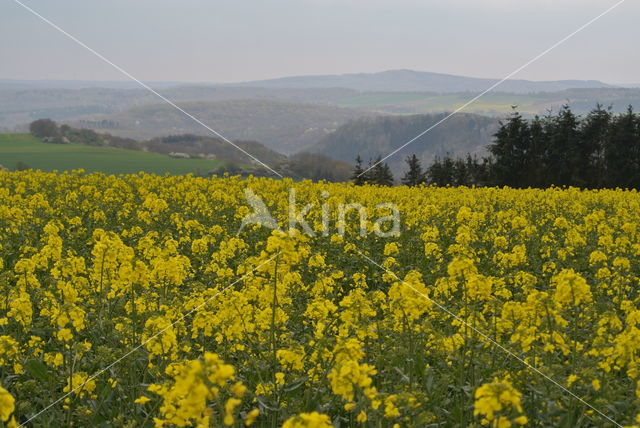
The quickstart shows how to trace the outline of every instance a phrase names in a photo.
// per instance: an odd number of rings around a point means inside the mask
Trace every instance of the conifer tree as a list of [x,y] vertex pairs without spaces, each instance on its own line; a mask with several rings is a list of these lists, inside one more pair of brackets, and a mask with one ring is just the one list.
[[373,163],[374,167],[369,170],[370,176],[370,183],[379,185],[384,186],[392,186],[394,182],[394,178],[388,165],[384,162],[382,162],[380,155]]
[[547,126],[545,126],[545,132],[548,137],[548,144],[546,149],[545,170],[546,184],[561,186],[575,185],[574,178],[579,164],[578,141],[579,141],[578,124],[578,119],[575,114],[571,111],[568,105],[564,105],[556,116],[547,121]]
[[454,184],[455,176],[455,162],[448,154],[444,159],[440,160],[440,158],[436,157],[432,165],[428,168],[427,172],[428,182],[438,186],[446,186]]
[[525,186],[530,187],[540,187],[544,185],[544,171],[545,167],[544,160],[548,145],[548,137],[545,131],[544,122],[537,114],[531,122],[529,128],[530,144],[523,174],[524,178],[523,181]]
[[591,188],[602,188],[605,184],[605,177],[606,173],[605,164],[605,148],[611,120],[611,113],[610,109],[605,110],[599,103],[585,118],[579,127],[580,137],[578,149],[580,162],[577,168],[575,179],[580,186]]
[[428,182],[442,186],[449,185],[490,185],[518,187],[575,186],[587,188],[616,187],[640,189],[640,116],[635,113],[631,105],[625,113],[616,115],[598,105],[585,117],[576,116],[566,104],[555,115],[551,112],[542,117],[537,116],[531,120],[526,120],[515,110],[507,122],[502,122],[489,149],[492,157],[483,159],[482,164],[474,157],[454,159],[448,156],[441,160],[437,158],[427,170]]
[[364,185],[366,182],[366,174],[364,174],[364,171],[362,167],[362,160],[359,154],[356,158],[356,162],[353,173],[351,177],[355,185]]
[[489,150],[495,159],[493,174],[496,180],[497,185],[507,185],[515,187],[526,187],[528,179],[525,168],[529,154],[530,145],[530,132],[529,125],[516,110],[514,106],[514,112],[509,120],[505,123],[501,122],[499,130],[494,134],[495,142],[489,146]]
[[612,120],[606,145],[605,160],[607,172],[607,183],[609,187],[638,188],[640,185],[640,137],[639,132],[638,119],[634,113],[633,109],[630,105],[627,112],[616,117]]
[[420,161],[414,153],[412,156],[406,158],[406,162],[409,169],[405,173],[401,181],[403,185],[410,186],[417,186],[425,182],[425,178]]

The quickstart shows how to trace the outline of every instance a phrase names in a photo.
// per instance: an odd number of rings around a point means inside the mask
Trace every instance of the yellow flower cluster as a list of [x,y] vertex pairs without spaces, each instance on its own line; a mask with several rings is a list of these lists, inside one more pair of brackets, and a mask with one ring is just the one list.
[[[86,174],[0,171],[0,385],[0,419],[7,424],[28,422],[26,426],[146,426],[154,421],[157,426],[413,427],[432,426],[608,426],[637,424],[640,398],[640,193],[620,190],[583,191],[576,189],[521,190],[486,188],[388,188],[261,178]],[[245,195],[247,189],[262,200],[281,230],[250,224],[241,228],[243,218],[254,210]],[[392,204],[401,216],[399,233],[381,234],[375,216],[386,216]],[[296,210],[313,231],[289,230],[291,189],[295,189]]]
[[[523,409],[521,403],[521,393],[514,388],[510,381],[494,379],[493,382],[484,384],[476,390],[475,394],[474,415],[483,415],[482,424],[485,425],[491,424],[494,428],[508,428],[512,426],[512,422],[518,425],[525,425],[528,421],[527,417],[522,415]],[[513,412],[517,415],[512,421],[508,415]]]
[[[226,364],[215,354],[206,352],[202,360],[193,360],[180,363],[173,363],[167,367],[166,374],[173,378],[170,382],[163,384],[153,384],[147,389],[163,398],[160,410],[162,418],[154,418],[157,427],[168,426],[184,427],[193,425],[206,427],[212,423],[213,409],[209,407],[209,402],[220,399],[222,394],[227,390],[234,394],[224,402],[224,411],[221,418],[223,423],[228,426],[233,425],[236,407],[242,403],[241,399],[247,388],[240,382],[230,385],[229,383],[234,380],[234,367]],[[137,400],[141,405],[147,402],[149,398],[142,397]]]
[[15,409],[15,400],[13,396],[4,388],[0,387],[0,419],[10,428],[17,426],[15,419],[12,415]]
[[282,428],[331,428],[333,427],[328,416],[317,412],[312,412],[310,413],[302,413],[286,420],[282,426]]

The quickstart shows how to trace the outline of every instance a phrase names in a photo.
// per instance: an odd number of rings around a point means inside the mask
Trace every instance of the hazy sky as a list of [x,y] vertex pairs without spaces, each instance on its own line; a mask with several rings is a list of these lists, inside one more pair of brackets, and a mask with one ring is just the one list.
[[[147,81],[195,81],[224,82],[254,80],[291,75],[372,72],[394,69],[412,69],[481,77],[501,78],[614,4],[615,0],[186,0],[21,0],[138,78]],[[628,0],[619,7],[515,77],[534,80],[577,79],[597,79],[612,83],[640,83],[640,25],[640,0]],[[127,80],[121,74],[10,0],[0,0],[0,78],[28,79]]]

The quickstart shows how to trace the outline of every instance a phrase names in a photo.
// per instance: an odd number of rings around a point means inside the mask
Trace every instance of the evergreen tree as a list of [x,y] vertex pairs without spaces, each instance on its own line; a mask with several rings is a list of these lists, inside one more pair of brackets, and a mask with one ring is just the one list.
[[607,185],[611,187],[634,188],[640,188],[640,136],[638,130],[638,119],[634,113],[630,105],[626,113],[615,117],[611,122],[609,133],[605,147],[605,160],[607,180]]
[[469,154],[464,158],[458,158],[454,159],[447,155],[442,161],[437,156],[434,161],[428,168],[426,174],[429,183],[440,186],[483,186],[492,185],[493,181],[491,177],[492,164],[490,158],[483,158],[482,163],[478,160],[477,156],[472,156]]
[[[401,180],[403,184],[413,186],[425,181],[440,186],[468,186],[505,185],[513,187],[577,186],[587,188],[616,187],[640,189],[640,116],[635,114],[631,105],[625,114],[614,115],[599,104],[585,117],[576,116],[566,104],[555,114],[549,112],[546,116],[525,120],[516,110],[506,122],[501,122],[498,130],[494,135],[494,141],[488,148],[492,156],[479,161],[477,157],[469,154],[465,157],[454,159],[448,155],[442,159],[436,157],[424,174],[418,159],[414,154],[406,159],[408,169]],[[365,175],[372,184],[391,185],[394,181],[387,164],[382,163],[379,156],[370,171]],[[358,175],[362,168],[358,162]]]
[[549,185],[566,186],[575,184],[575,178],[580,164],[578,147],[579,143],[578,123],[578,119],[570,109],[568,105],[564,105],[556,116],[546,121],[545,132],[548,137],[548,145],[545,151],[546,155],[545,164],[545,184]]
[[544,162],[548,147],[548,137],[546,133],[543,121],[540,117],[536,115],[529,125],[530,144],[527,157],[523,173],[523,182],[526,187],[540,187],[544,186],[545,176],[545,170],[546,166]]
[[464,163],[468,177],[467,183],[464,185],[471,186],[486,186],[491,184],[491,180],[489,175],[490,163],[489,159],[483,157],[482,163],[479,162],[477,156],[472,156],[468,153]]
[[580,162],[577,168],[575,179],[580,186],[591,188],[602,188],[605,184],[606,171],[605,166],[605,151],[606,141],[608,137],[611,118],[611,112],[602,108],[599,103],[595,109],[590,112],[582,122],[579,129],[580,137],[578,148]]
[[381,185],[389,186],[393,186],[395,181],[395,179],[392,173],[390,168],[387,163],[383,163],[382,171],[380,176],[380,180],[379,181]]
[[434,161],[427,171],[428,183],[439,186],[446,186],[454,184],[455,170],[455,162],[448,154],[442,161],[437,156]]
[[389,167],[386,163],[381,161],[380,155],[373,163],[374,167],[369,170],[370,176],[370,183],[383,186],[392,186],[394,182],[393,176]]
[[366,182],[366,175],[368,174],[364,174],[364,171],[362,167],[362,160],[359,154],[356,158],[356,162],[353,173],[351,177],[351,178],[355,185],[364,185]]
[[464,159],[460,158],[456,158],[454,162],[453,179],[453,184],[457,186],[469,186],[471,183],[470,171],[468,170],[467,165]]
[[409,168],[406,172],[404,176],[401,181],[403,185],[410,186],[417,186],[425,182],[425,178],[420,161],[414,153],[412,156],[406,158],[406,162]]
[[427,169],[425,173],[426,178],[428,184],[433,185],[440,185],[441,179],[443,175],[443,170],[442,163],[437,155]]
[[528,124],[516,110],[506,123],[501,122],[499,130],[494,135],[495,139],[494,143],[489,146],[489,150],[495,159],[493,174],[496,180],[496,184],[500,186],[505,185],[516,187],[525,187],[529,184],[530,178],[526,169],[528,162],[529,151],[531,146],[530,131]]
[[[492,157],[484,160],[482,164],[468,156],[464,166],[461,159],[453,162],[453,184],[471,183],[475,184],[484,183],[493,185],[517,187],[576,186],[588,188],[617,187],[640,189],[640,116],[634,113],[631,105],[625,114],[615,115],[598,104],[585,118],[577,117],[566,104],[556,115],[549,113],[543,117],[536,116],[532,121],[525,121],[516,111],[507,122],[502,123],[494,136],[494,143],[488,147]],[[449,182],[451,166],[448,159],[443,161],[437,160],[428,170],[429,179],[444,184]]]

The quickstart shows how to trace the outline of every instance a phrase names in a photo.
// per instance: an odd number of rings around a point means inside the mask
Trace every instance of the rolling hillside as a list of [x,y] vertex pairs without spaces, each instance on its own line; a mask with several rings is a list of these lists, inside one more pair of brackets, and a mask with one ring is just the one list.
[[168,173],[172,174],[205,173],[220,166],[222,162],[218,160],[200,159],[176,159],[161,154],[107,147],[99,147],[77,144],[47,144],[29,135],[23,134],[0,134],[0,164],[12,170],[19,161],[34,169],[39,169],[45,171],[70,171],[74,169],[83,169],[88,172],[99,171],[110,174],[137,173],[141,171],[149,173],[163,174]]
[[[0,126],[9,127],[27,123],[40,118],[49,118],[55,120],[72,120],[95,115],[117,113],[135,107],[163,103],[158,97],[141,88],[88,87],[84,88],[13,86],[0,84]],[[181,86],[169,88],[157,88],[161,94],[174,102],[200,101],[205,102],[212,102],[232,100],[275,100],[313,103],[326,105],[337,100],[358,94],[358,91],[346,89],[278,89],[243,87],[200,86]],[[103,82],[95,82],[97,86]]]
[[[624,112],[630,104],[640,109],[640,89],[607,88],[605,89],[571,89],[555,92],[549,92],[526,94],[521,94],[501,92],[490,92],[486,94],[472,104],[465,108],[465,112],[494,116],[500,116],[510,113],[512,105],[517,105],[520,112],[530,116],[537,114],[543,115],[550,109],[557,111],[561,106],[568,103],[577,114],[584,114],[591,110],[597,103],[607,106],[611,105],[614,112]],[[403,114],[430,113],[437,113],[445,111],[452,111],[460,107],[478,94],[474,93],[454,93],[448,94],[409,92],[405,93],[389,92],[367,92],[340,99],[336,103],[341,106],[351,108],[359,108],[382,113]]]
[[[350,89],[330,88],[268,88],[216,86],[206,87],[185,86],[181,87],[160,89],[161,93],[173,101],[190,105],[198,103],[213,104],[209,107],[193,106],[198,113],[204,108],[205,119],[213,121],[222,128],[228,128],[233,137],[263,141],[276,149],[290,153],[298,150],[294,146],[309,144],[326,135],[318,129],[333,129],[349,120],[371,114],[414,114],[437,113],[456,109],[475,96],[478,92],[439,93],[435,92],[387,92],[379,90],[363,92]],[[173,128],[190,128],[180,123],[172,123],[158,133],[154,133],[157,124],[147,128],[144,123],[132,125],[132,121],[120,119],[130,114],[141,116],[134,119],[149,119],[146,110],[152,110],[162,103],[157,97],[141,89],[94,88],[76,89],[0,89],[0,128],[26,130],[25,125],[38,118],[47,118],[139,138],[165,135]],[[544,114],[549,108],[556,109],[568,101],[576,113],[586,113],[597,103],[612,105],[615,112],[623,112],[630,104],[640,109],[640,88],[582,88],[552,92],[524,93],[490,92],[466,108],[465,112],[494,116],[509,113],[512,105],[517,105],[524,115]],[[202,132],[194,127],[186,132]],[[113,115],[122,123],[111,121]],[[286,115],[292,120],[283,120],[282,115]],[[113,129],[119,126],[127,129]]]
[[[285,154],[296,152],[305,146],[314,143],[350,120],[372,114],[362,111],[331,106],[273,100],[232,100],[215,102],[192,102],[180,103],[181,107],[232,140],[257,140],[269,148]],[[91,128],[130,138],[143,139],[167,135],[186,134],[210,135],[209,131],[176,109],[166,104],[155,104],[151,105],[136,107],[120,113],[98,116],[87,120],[72,122],[74,126]],[[104,123],[110,124],[108,128],[102,128]]]
[[[446,114],[435,114],[433,115],[387,116],[361,119],[349,122],[307,149],[311,152],[322,154],[352,163],[358,154],[365,162],[378,156],[385,156],[410,140],[443,118]],[[404,170],[404,159],[415,152],[425,165],[431,162],[435,156],[443,156],[447,154],[463,156],[467,153],[483,155],[485,150],[498,126],[498,120],[473,114],[459,114],[452,117],[387,160],[395,175]]]

